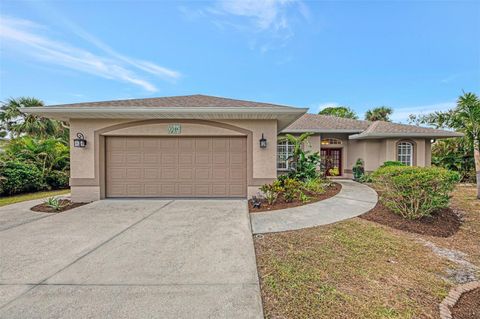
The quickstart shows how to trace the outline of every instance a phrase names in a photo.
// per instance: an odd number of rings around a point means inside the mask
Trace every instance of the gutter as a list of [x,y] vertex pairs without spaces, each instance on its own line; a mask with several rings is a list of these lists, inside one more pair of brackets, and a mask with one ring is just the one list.
[[429,138],[427,137],[436,138],[445,138],[458,137],[462,137],[465,135],[462,133],[445,131],[445,133],[393,133],[371,134],[367,134],[363,135],[361,134],[357,134],[349,136],[349,139],[353,140],[362,139],[376,139],[380,138],[399,137],[422,137]]

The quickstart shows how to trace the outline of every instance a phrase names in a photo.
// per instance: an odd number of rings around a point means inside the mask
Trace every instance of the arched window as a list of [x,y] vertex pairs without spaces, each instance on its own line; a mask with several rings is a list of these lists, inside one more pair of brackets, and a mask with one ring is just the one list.
[[402,142],[397,143],[397,161],[398,161],[408,166],[412,166],[413,164],[414,146],[412,142],[404,141],[400,141]]
[[338,145],[342,144],[342,141],[338,139],[334,138],[326,138],[321,140],[321,145]]

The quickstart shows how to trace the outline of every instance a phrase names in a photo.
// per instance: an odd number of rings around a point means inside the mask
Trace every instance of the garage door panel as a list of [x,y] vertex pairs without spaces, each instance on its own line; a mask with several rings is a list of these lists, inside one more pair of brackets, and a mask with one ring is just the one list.
[[212,154],[210,153],[196,153],[195,156],[195,164],[200,165],[210,165],[212,161]]
[[171,168],[165,168],[161,169],[161,178],[165,180],[177,180],[179,171],[177,171],[179,170],[175,167]]
[[246,138],[242,137],[106,137],[106,197],[246,197]]

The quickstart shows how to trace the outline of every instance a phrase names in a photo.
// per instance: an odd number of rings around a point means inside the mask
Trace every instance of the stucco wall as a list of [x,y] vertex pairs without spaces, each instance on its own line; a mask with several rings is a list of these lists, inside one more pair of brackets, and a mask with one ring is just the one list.
[[[93,201],[103,197],[103,179],[104,175],[103,154],[103,136],[115,135],[134,136],[163,136],[168,135],[168,124],[163,121],[156,123],[150,123],[128,127],[123,127],[113,130],[108,130],[109,127],[121,124],[127,126],[136,121],[124,120],[93,120],[71,119],[70,126],[71,144],[76,136],[77,132],[83,133],[87,141],[87,148],[81,148],[71,147],[71,176],[72,200],[77,201]],[[181,133],[174,136],[235,136],[244,135],[248,136],[250,147],[247,154],[250,173],[247,185],[249,194],[255,194],[258,190],[258,186],[271,181],[276,177],[276,164],[277,122],[273,120],[245,120],[215,121],[215,123],[231,125],[252,133],[239,132],[225,127],[212,126],[200,121],[173,120],[168,123],[181,123]],[[266,149],[261,149],[258,144],[263,132],[268,144]],[[106,130],[107,132],[99,133]]]
[[348,145],[349,156],[348,157],[348,172],[350,173],[353,166],[358,158],[362,158],[365,162],[365,171],[374,171],[386,161],[397,161],[397,142],[405,140],[413,142],[414,146],[414,165],[419,166],[431,166],[431,144],[429,139],[396,139],[380,139],[358,140],[349,140]]

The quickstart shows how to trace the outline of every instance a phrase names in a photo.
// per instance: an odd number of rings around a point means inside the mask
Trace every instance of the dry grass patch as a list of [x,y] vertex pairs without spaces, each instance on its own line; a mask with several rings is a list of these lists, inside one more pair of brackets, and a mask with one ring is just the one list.
[[11,196],[7,196],[0,198],[0,207],[16,203],[32,200],[50,197],[55,196],[62,195],[70,193],[70,189],[64,189],[62,190],[44,191],[32,193],[20,194]]
[[367,221],[356,219],[337,224],[298,231],[259,236],[255,237],[255,243],[265,311],[267,318],[437,318],[438,304],[448,292],[449,285],[442,277],[449,263],[433,255],[429,249],[409,239]]
[[462,215],[463,223],[456,234],[448,238],[433,238],[425,236],[423,238],[435,243],[436,245],[451,249],[460,251],[467,254],[469,261],[479,267],[480,267],[480,200],[476,199],[476,190],[475,186],[459,185],[452,195],[451,207]]

